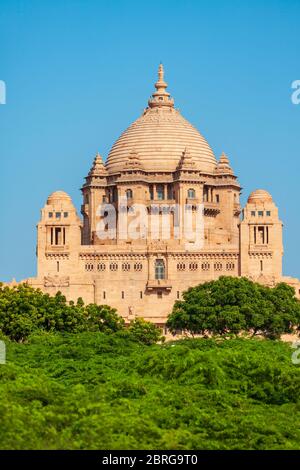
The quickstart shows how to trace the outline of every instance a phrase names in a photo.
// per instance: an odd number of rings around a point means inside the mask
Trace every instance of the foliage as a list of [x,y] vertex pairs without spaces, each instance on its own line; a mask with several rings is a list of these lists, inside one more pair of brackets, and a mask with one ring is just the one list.
[[106,305],[100,305],[90,304],[85,307],[81,298],[78,299],[77,303],[71,302],[67,302],[65,297],[59,291],[54,297],[43,293],[41,290],[33,288],[25,284],[11,288],[0,286],[0,331],[12,339],[21,342],[27,339],[29,335],[40,330],[49,331],[60,331],[76,333],[84,331],[91,331],[114,332],[124,328],[124,320],[117,314],[116,310]]
[[134,339],[142,343],[149,345],[157,343],[159,341],[163,341],[164,339],[161,334],[160,329],[156,325],[145,320],[141,318],[138,318],[131,322],[128,329]]
[[179,329],[196,334],[204,334],[209,333],[215,335],[236,334],[247,331],[255,335],[260,334],[266,337],[275,339],[284,333],[291,333],[295,327],[299,327],[300,321],[300,304],[295,295],[294,289],[282,282],[272,289],[244,278],[222,276],[218,280],[204,283],[189,289],[183,295],[183,300],[175,303],[173,310],[168,319],[167,325],[170,330],[174,332]]
[[231,339],[227,340],[197,339],[147,346],[132,340],[127,330],[120,330],[115,333],[89,332],[75,334],[40,331],[30,336],[27,343],[22,344],[7,340],[7,365],[0,365],[0,449],[245,449],[299,449],[300,431],[298,424],[300,417],[300,367],[291,363],[291,347],[282,342],[256,339]]

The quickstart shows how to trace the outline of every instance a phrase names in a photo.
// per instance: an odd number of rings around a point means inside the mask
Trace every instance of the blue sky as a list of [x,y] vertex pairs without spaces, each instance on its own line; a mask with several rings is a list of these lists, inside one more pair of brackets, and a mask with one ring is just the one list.
[[124,0],[103,1],[89,0],[0,0],[0,79],[5,81],[7,88],[7,104],[0,106],[0,155],[1,161],[0,184],[1,209],[0,252],[0,280],[23,279],[36,273],[35,247],[36,239],[35,226],[48,194],[62,188],[70,194],[79,209],[81,201],[80,187],[97,150],[106,157],[110,147],[124,129],[141,114],[153,89],[159,62],[163,62],[170,91],[183,115],[193,123],[207,139],[218,157],[224,149],[228,156],[243,188],[242,203],[253,189],[264,188],[271,192],[284,222],[284,274],[300,276],[299,236],[300,106],[291,103],[291,82],[300,78],[299,54],[300,48],[300,0],[239,1],[161,0],[144,1]]

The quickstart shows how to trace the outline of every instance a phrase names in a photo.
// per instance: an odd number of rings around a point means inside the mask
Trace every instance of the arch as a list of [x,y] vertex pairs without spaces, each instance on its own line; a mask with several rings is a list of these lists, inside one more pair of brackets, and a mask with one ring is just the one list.
[[126,198],[128,199],[132,199],[133,197],[133,191],[131,189],[127,189],[126,192]]
[[163,259],[157,259],[155,262],[155,278],[156,280],[160,280],[165,279],[165,264]]
[[188,190],[187,195],[189,199],[194,199],[196,195],[196,193],[195,189],[191,188],[189,189]]

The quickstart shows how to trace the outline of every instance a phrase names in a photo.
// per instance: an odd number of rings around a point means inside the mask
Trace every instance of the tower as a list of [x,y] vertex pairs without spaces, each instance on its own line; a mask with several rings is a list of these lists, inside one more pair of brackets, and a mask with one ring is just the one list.
[[62,276],[67,275],[73,270],[78,261],[78,249],[81,243],[81,221],[76,212],[76,210],[69,195],[62,191],[56,191],[49,196],[45,205],[41,212],[41,219],[37,226],[37,247],[38,269],[38,276]]
[[261,189],[252,192],[249,197],[243,212],[243,219],[240,225],[240,275],[249,277],[254,280],[260,280],[271,284],[279,280],[282,275],[282,258],[283,254],[282,235],[282,223],[278,216],[278,210],[272,199],[272,196],[266,191]]

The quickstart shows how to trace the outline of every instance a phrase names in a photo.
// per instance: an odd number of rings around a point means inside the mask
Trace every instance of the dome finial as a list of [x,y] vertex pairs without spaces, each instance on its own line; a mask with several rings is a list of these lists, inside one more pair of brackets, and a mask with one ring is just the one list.
[[164,81],[164,70],[162,62],[160,62],[158,72],[159,81]]
[[170,97],[170,93],[167,92],[166,89],[168,85],[167,84],[164,80],[164,68],[162,63],[159,64],[158,73],[158,80],[155,84],[156,91],[153,94],[148,103],[150,108],[157,107],[174,107],[174,100]]

